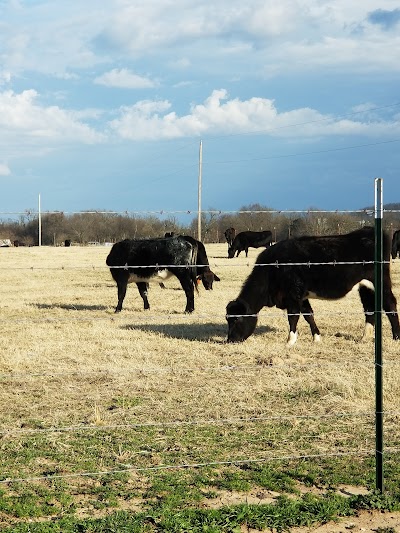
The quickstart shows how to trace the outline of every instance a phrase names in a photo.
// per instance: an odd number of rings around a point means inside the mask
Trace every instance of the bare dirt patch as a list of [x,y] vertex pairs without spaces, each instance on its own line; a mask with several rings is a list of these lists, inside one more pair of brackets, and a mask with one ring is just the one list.
[[[388,512],[384,513],[377,511],[370,512],[366,511],[362,511],[357,516],[340,519],[337,523],[331,522],[326,524],[308,528],[293,528],[290,533],[345,533],[352,532],[375,533],[398,533],[400,530],[400,512]],[[251,530],[244,530],[250,532]]]

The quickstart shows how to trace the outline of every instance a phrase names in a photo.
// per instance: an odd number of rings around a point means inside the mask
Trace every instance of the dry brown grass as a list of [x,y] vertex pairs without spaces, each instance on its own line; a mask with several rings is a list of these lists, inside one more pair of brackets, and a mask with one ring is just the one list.
[[[31,428],[55,428],[81,425],[97,427],[120,424],[194,422],[244,418],[289,416],[285,442],[276,442],[272,448],[272,455],[319,453],[346,450],[351,442],[355,449],[373,448],[373,417],[337,417],[333,415],[374,413],[374,340],[359,342],[363,332],[364,318],[357,294],[351,294],[339,302],[314,301],[313,305],[323,341],[314,345],[306,322],[300,319],[298,343],[290,349],[286,348],[287,317],[278,309],[263,309],[255,334],[242,344],[226,344],[225,306],[236,297],[259,251],[251,250],[248,258],[226,259],[226,244],[209,244],[207,250],[212,268],[222,279],[207,293],[201,286],[193,315],[184,315],[185,297],[176,279],[170,279],[164,291],[156,283],[150,288],[149,299],[152,310],[145,312],[135,285],[129,287],[122,314],[114,315],[117,296],[116,286],[104,264],[109,248],[10,248],[0,250],[0,269],[2,296],[0,305],[1,337],[0,369],[2,384],[0,391],[0,417],[2,431]],[[388,321],[384,317],[385,405],[386,411],[399,412],[400,383],[399,374],[399,343],[392,340]],[[258,443],[255,424],[254,444],[237,451],[234,457],[263,454],[270,445]],[[395,261],[392,270],[395,294],[400,300],[400,261]],[[393,417],[388,433],[391,446],[399,443],[397,425]],[[332,415],[332,419],[310,419],[295,418],[313,415]],[[221,424],[221,444],[230,425]]]

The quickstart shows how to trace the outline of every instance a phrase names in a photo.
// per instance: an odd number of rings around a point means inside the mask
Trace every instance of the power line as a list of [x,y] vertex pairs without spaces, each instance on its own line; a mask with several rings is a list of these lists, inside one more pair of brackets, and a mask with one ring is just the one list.
[[247,159],[218,161],[211,161],[211,163],[218,164],[235,163],[257,161],[264,160],[277,159],[281,159],[309,155],[313,155],[325,153],[334,152],[367,147],[376,146],[380,145],[393,143],[400,142],[400,139],[395,139],[391,140],[385,141],[380,141],[373,143],[369,143],[328,149],[309,152],[302,152],[290,154],[285,154],[268,156],[251,158]]

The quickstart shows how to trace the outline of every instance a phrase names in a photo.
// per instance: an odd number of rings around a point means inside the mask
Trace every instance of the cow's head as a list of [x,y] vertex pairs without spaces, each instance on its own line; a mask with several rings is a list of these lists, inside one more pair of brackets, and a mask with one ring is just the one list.
[[229,303],[226,308],[226,317],[228,324],[228,335],[227,342],[241,342],[245,340],[254,332],[257,322],[257,315],[251,313],[246,303],[240,300],[234,300]]
[[212,290],[213,288],[213,282],[216,281],[220,281],[220,278],[214,273],[210,270],[206,270],[208,271],[203,272],[200,278],[202,282],[205,289],[208,290]]
[[228,249],[228,258],[233,258],[235,254],[235,249],[231,245]]

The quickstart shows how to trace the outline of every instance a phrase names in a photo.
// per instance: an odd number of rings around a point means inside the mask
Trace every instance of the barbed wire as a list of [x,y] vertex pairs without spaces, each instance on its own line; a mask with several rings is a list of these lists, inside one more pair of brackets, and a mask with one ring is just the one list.
[[[29,323],[40,324],[78,322],[102,322],[106,321],[122,323],[124,325],[133,327],[136,322],[147,323],[158,323],[159,326],[170,326],[171,324],[164,324],[158,322],[166,319],[193,323],[193,319],[210,319],[210,314],[196,313],[195,315],[186,313],[179,314],[151,314],[144,317],[136,316],[128,316],[120,317],[118,312],[110,315],[102,317],[96,316],[69,316],[65,318],[45,317],[36,318],[32,317],[22,318],[0,318],[0,324],[25,324]],[[355,317],[379,315],[385,316],[399,314],[395,311],[363,311],[360,307],[360,311],[343,311],[331,312],[321,311],[310,313],[288,313],[285,311],[277,312],[264,310],[254,314],[231,314],[225,313],[221,314],[221,322],[214,322],[216,326],[226,326],[222,319],[244,317],[257,318],[261,320],[265,318],[277,318],[286,319],[292,316],[318,316],[318,319],[329,317],[337,317],[345,315],[347,317]],[[73,304],[64,305],[66,311],[82,313],[82,309],[74,308]],[[42,305],[50,308],[53,306],[44,304]],[[215,314],[211,317],[215,320]],[[114,309],[115,305],[110,308]]]
[[[245,263],[240,263],[233,261],[225,263],[217,262],[211,262],[208,264],[189,264],[185,263],[179,264],[162,264],[134,265],[128,264],[111,266],[103,265],[69,266],[62,265],[60,266],[18,266],[18,263],[14,265],[0,266],[0,270],[9,270],[11,266],[15,270],[27,270],[31,271],[50,270],[54,271],[85,270],[104,270],[108,271],[112,270],[147,269],[155,269],[156,271],[169,269],[176,270],[176,269],[203,268],[211,267],[216,268],[231,267],[236,268],[249,267],[253,268],[258,267],[275,267],[277,268],[290,266],[305,266],[309,268],[316,266],[335,266],[360,265],[365,266],[378,264],[385,265],[389,265],[393,262],[390,260],[377,261],[373,260],[347,261],[338,261],[314,262],[310,261],[300,262],[280,262],[277,260],[271,263],[251,263],[248,261]],[[150,280],[156,284],[159,280],[156,273]]]
[[[81,369],[68,372],[13,372],[0,374],[0,380],[6,381],[11,380],[21,380],[37,378],[54,379],[73,377],[101,377],[108,378],[118,376],[129,376],[133,374],[147,375],[148,374],[171,374],[175,375],[187,373],[191,374],[196,373],[240,373],[273,371],[278,370],[289,371],[306,369],[308,371],[315,369],[326,369],[333,368],[337,369],[337,363],[327,361],[312,363],[314,362],[300,363],[295,361],[287,363],[277,363],[272,361],[277,356],[274,354],[266,354],[256,365],[238,365],[215,367],[143,367],[127,368],[121,371],[109,370],[85,371]],[[355,360],[348,360],[340,362],[342,367],[346,365],[354,367],[365,368],[370,368],[378,365],[373,359],[373,355],[371,352],[371,360],[366,362]],[[379,366],[395,368],[400,365],[400,361],[391,361],[385,360],[384,364]]]
[[[195,209],[167,210],[163,209],[155,210],[83,210],[79,211],[57,210],[44,210],[28,209],[24,211],[0,211],[0,215],[21,215],[25,216],[48,215],[87,215],[93,214],[110,215],[122,215],[126,216],[137,215],[159,215],[163,216],[174,215],[198,215],[199,213],[212,215],[237,214],[309,214],[361,214],[371,216],[375,215],[375,210],[371,208],[363,208],[359,209],[332,209],[328,210],[320,209],[275,209],[243,210],[239,209],[231,210],[206,209],[199,211]],[[383,213],[400,213],[400,209],[387,209],[383,208]]]
[[[242,459],[222,461],[214,461],[194,463],[189,463],[173,465],[164,465],[145,467],[128,467],[123,469],[119,469],[91,472],[80,472],[68,474],[55,474],[22,478],[8,478],[0,481],[0,484],[7,484],[21,482],[28,482],[59,479],[66,479],[80,477],[92,477],[110,475],[133,472],[145,472],[180,469],[198,468],[214,466],[235,465],[258,463],[270,461],[285,461],[311,459],[319,459],[330,457],[342,457],[360,455],[373,455],[376,451],[371,449],[369,450],[359,450],[355,452],[340,452],[320,454],[296,455]],[[390,453],[398,452],[400,449],[394,447]]]
[[[44,428],[22,428],[0,429],[0,435],[23,434],[60,433],[69,432],[106,431],[124,429],[133,429],[155,427],[165,428],[166,427],[171,427],[221,425],[227,424],[228,425],[242,424],[271,421],[290,420],[298,419],[303,420],[314,420],[334,418],[367,418],[375,416],[375,411],[368,413],[336,413],[309,415],[286,415],[284,414],[277,416],[237,417],[238,418],[190,420],[182,421],[160,422],[129,423],[123,424],[112,424],[86,425]],[[399,413],[391,413],[391,416],[398,416]]]

